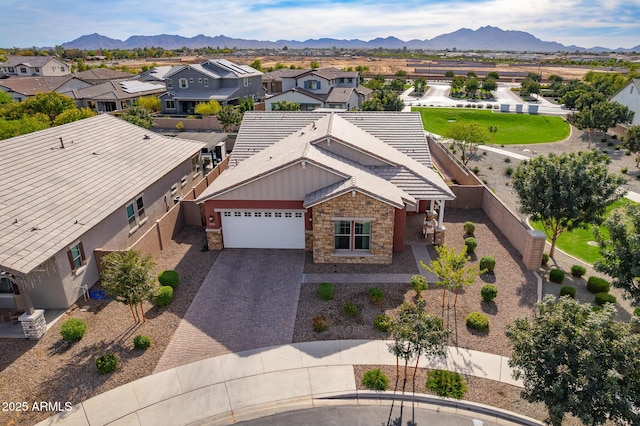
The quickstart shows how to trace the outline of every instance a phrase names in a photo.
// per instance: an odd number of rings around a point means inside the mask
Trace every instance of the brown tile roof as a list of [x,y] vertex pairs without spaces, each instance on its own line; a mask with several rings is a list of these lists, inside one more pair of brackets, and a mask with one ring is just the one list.
[[32,96],[38,93],[47,93],[52,92],[69,81],[74,77],[70,75],[64,76],[36,77],[12,77],[0,80],[0,86],[7,88],[10,91],[18,93],[27,96]]

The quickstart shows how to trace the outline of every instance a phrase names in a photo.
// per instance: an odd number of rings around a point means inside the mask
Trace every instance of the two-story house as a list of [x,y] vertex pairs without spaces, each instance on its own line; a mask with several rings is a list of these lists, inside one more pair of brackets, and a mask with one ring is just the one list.
[[282,101],[299,103],[302,111],[310,111],[320,108],[326,108],[346,110],[359,109],[362,103],[370,98],[372,90],[360,85],[360,77],[358,72],[350,71],[344,71],[330,67],[311,70],[278,70],[266,76],[266,91],[271,92],[271,96],[267,95],[265,102],[265,107],[268,112],[274,110],[273,104]]
[[46,77],[57,76],[63,76],[71,74],[70,67],[63,62],[53,57],[47,56],[8,56],[6,61],[0,64],[0,69],[3,76],[42,76]]
[[622,105],[627,106],[630,110],[634,112],[634,115],[631,126],[640,125],[640,79],[636,79],[632,79],[623,87],[611,97],[611,101],[620,103]]
[[197,104],[214,100],[222,104],[231,103],[237,103],[240,99],[249,97],[254,99],[262,97],[262,73],[246,65],[239,65],[224,59],[212,59],[200,64],[176,66],[164,76],[166,88],[166,93],[161,96],[162,104],[162,113],[169,114],[193,114]]

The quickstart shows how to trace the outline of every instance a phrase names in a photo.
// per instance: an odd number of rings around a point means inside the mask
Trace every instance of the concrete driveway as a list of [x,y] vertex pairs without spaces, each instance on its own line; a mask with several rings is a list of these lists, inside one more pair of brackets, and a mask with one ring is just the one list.
[[302,276],[305,262],[304,250],[238,249],[225,249],[219,255],[196,295],[154,371],[158,372],[180,365],[215,356],[268,346],[291,343],[292,339]]

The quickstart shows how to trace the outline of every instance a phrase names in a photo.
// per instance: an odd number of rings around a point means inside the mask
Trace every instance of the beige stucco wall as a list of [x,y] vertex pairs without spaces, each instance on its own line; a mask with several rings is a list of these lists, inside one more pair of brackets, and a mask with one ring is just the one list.
[[[337,197],[313,207],[313,255],[314,263],[355,263],[390,264],[392,260],[394,224],[394,207],[360,193],[356,192],[354,196],[350,193]],[[336,254],[334,247],[334,220],[339,218],[351,219],[358,218],[371,218],[371,236],[370,253],[360,255],[356,252],[351,252],[355,254]]]

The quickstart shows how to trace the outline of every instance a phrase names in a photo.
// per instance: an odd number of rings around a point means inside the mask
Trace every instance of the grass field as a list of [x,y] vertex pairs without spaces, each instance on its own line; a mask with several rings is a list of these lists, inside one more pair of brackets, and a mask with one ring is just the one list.
[[[600,256],[598,247],[594,245],[590,245],[588,241],[594,241],[593,226],[589,225],[586,229],[579,228],[569,232],[565,232],[560,235],[556,243],[556,247],[569,254],[591,264],[593,264]],[[614,209],[634,202],[624,198],[613,203],[607,207],[605,214],[605,218],[609,216],[610,212]],[[541,223],[537,222],[529,221],[530,225],[537,230],[543,230]],[[600,231],[604,236],[608,236],[608,231],[604,226],[600,226]]]
[[570,126],[562,117],[522,114],[492,112],[492,110],[484,110],[460,108],[435,108],[413,107],[412,111],[420,112],[425,130],[440,135],[446,135],[448,128],[456,122],[478,123],[482,127],[497,126],[498,130],[493,136],[492,143],[500,145],[544,143],[565,140],[570,134]]

